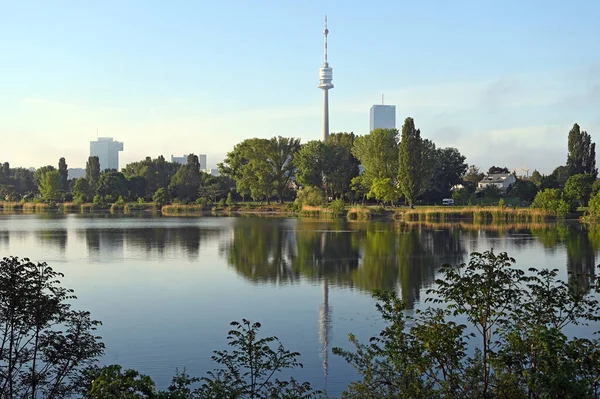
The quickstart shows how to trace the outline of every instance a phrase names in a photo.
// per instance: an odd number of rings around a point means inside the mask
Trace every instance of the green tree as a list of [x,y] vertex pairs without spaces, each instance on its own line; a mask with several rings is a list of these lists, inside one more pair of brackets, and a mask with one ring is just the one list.
[[169,199],[169,195],[167,190],[161,187],[157,190],[153,196],[153,202],[155,203],[156,207],[160,209],[161,208],[168,203]]
[[231,322],[232,328],[228,334],[228,343],[235,349],[231,351],[224,350],[215,351],[212,360],[221,365],[221,368],[208,372],[208,376],[201,379],[203,384],[199,389],[200,398],[246,398],[250,399],[291,398],[310,398],[315,393],[308,382],[300,383],[293,379],[281,380],[275,377],[284,371],[303,366],[297,359],[299,353],[286,350],[276,337],[259,338],[260,323],[252,323],[245,319],[240,322]]
[[96,156],[90,156],[86,164],[86,179],[93,191],[95,189],[96,185],[100,177],[100,167],[99,158]]
[[535,170],[534,170],[530,178],[530,181],[536,185],[539,188],[542,182],[543,178],[539,171]]
[[476,186],[485,176],[485,174],[480,172],[480,170],[477,166],[473,165],[470,165],[467,170],[464,176],[463,177],[463,182],[471,183],[472,184]]
[[80,203],[84,203],[90,201],[93,196],[93,193],[86,178],[80,178],[76,180],[73,190],[73,197],[76,202]]
[[238,192],[243,195],[249,193],[255,200],[264,199],[268,204],[272,195],[276,195],[279,201],[283,201],[283,195],[294,175],[294,157],[300,148],[299,139],[275,137],[271,139],[261,139],[255,138],[245,140],[234,147],[233,151],[229,152],[223,163],[219,164],[220,173],[231,178],[235,181]]
[[109,170],[102,173],[96,185],[96,193],[105,199],[107,202],[112,203],[116,201],[120,197],[128,197],[128,190],[127,181],[124,175],[120,172]]
[[181,165],[177,163],[166,161],[162,155],[155,159],[147,156],[144,160],[127,164],[123,171],[124,175],[129,179],[136,177],[140,177],[146,179],[146,190],[144,195],[145,199],[151,199],[158,188],[163,188],[168,189],[171,179],[179,169]]
[[365,169],[359,181],[368,193],[371,187],[372,181],[377,178],[389,178],[396,181],[398,174],[398,129],[376,129],[366,135],[357,137],[351,152]]
[[127,187],[129,194],[131,200],[138,200],[139,198],[144,199],[147,193],[148,181],[144,177],[140,176],[132,176],[127,179]]
[[[7,398],[59,399],[73,397],[81,385],[80,374],[85,368],[93,364],[98,356],[102,355],[104,347],[95,334],[96,327],[101,323],[90,318],[89,312],[73,310],[72,305],[74,298],[73,291],[62,287],[59,280],[63,275],[55,271],[45,263],[34,263],[25,258],[10,257],[0,260],[0,334],[4,337],[0,344],[0,363],[2,370],[0,389],[0,397]],[[60,177],[58,171],[52,171]]]
[[181,166],[177,173],[173,176],[169,185],[169,189],[171,193],[171,197],[179,199],[186,202],[192,202],[197,198],[199,189],[200,189],[202,176],[200,170],[200,164],[197,156],[193,154],[190,154],[186,165]]
[[296,174],[297,181],[304,186],[308,186],[323,187],[324,179],[330,167],[331,155],[329,148],[322,140],[312,140],[301,146],[294,159],[294,165],[297,169]]
[[305,205],[312,206],[319,206],[323,205],[325,201],[323,192],[320,188],[313,186],[309,186],[303,188],[298,191],[295,203],[301,206]]
[[40,181],[38,188],[44,200],[49,201],[57,201],[61,199],[62,195],[62,178],[58,170],[50,170],[42,175]]
[[62,189],[64,193],[68,192],[69,187],[68,180],[68,166],[64,157],[60,157],[58,165],[58,170],[61,176],[62,185]]
[[531,181],[526,180],[518,178],[514,184],[509,188],[508,195],[513,197],[517,197],[521,200],[529,203],[533,201],[538,191],[537,186]]
[[352,152],[356,138],[355,133],[333,133],[328,138],[326,145],[330,153],[330,161],[325,176],[326,189],[330,193],[332,197],[343,198],[350,190],[351,183],[353,178],[359,175],[359,162]]
[[43,175],[49,171],[53,171],[57,169],[55,167],[51,165],[47,165],[36,169],[33,175],[33,181],[35,185],[35,186],[39,188],[41,180]]
[[156,398],[157,393],[155,385],[149,376],[141,374],[137,370],[127,369],[123,373],[121,365],[110,365],[101,369],[98,374],[94,379],[89,394],[89,399],[151,399]]
[[596,165],[595,143],[591,142],[591,136],[585,131],[581,131],[579,126],[576,122],[568,135],[568,154],[567,161],[568,175],[570,176],[578,174],[588,174],[593,175],[596,179],[598,172]]
[[458,149],[449,147],[436,149],[434,148],[435,153],[425,158],[429,159],[433,158],[433,161],[424,162],[426,165],[433,167],[433,171],[429,172],[432,176],[431,180],[424,188],[425,193],[423,197],[428,197],[436,201],[452,196],[451,191],[452,187],[461,183],[468,166],[465,162],[465,157],[460,153]]
[[370,190],[367,194],[367,198],[374,198],[379,201],[393,205],[395,201],[397,201],[401,194],[399,189],[393,180],[389,178],[377,178],[372,181]]
[[413,206],[418,196],[426,189],[434,171],[432,165],[434,165],[435,147],[430,141],[421,139],[420,130],[415,128],[414,121],[410,116],[404,122],[399,150],[399,166],[398,179],[400,187],[409,205]]
[[544,189],[537,193],[531,206],[533,208],[542,210],[558,216],[565,216],[575,210],[571,202],[563,198],[562,192],[558,189]]
[[595,177],[593,175],[585,174],[576,174],[569,177],[565,184],[564,190],[563,192],[565,197],[576,202],[580,206],[587,206],[590,197],[592,193],[593,185],[595,181]]
[[510,173],[509,169],[507,167],[503,167],[491,166],[488,170],[488,174],[506,174]]
[[471,195],[467,189],[463,187],[455,190],[452,193],[452,199],[458,204],[462,205],[466,205],[470,199],[470,195]]

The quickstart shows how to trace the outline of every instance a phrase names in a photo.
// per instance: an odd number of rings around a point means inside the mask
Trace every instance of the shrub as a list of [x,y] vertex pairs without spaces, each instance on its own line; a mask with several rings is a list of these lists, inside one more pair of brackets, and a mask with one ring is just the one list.
[[226,201],[223,197],[222,200],[221,198],[218,204],[219,207],[225,207],[226,203]]
[[203,197],[200,197],[194,202],[202,208],[206,207],[208,203],[207,199]]
[[233,201],[231,192],[229,192],[227,196],[226,205],[229,206],[233,205]]
[[297,196],[295,202],[299,204],[300,206],[304,205],[313,206],[320,206],[324,204],[324,194],[322,190],[317,187],[312,187],[308,186],[298,191]]
[[337,217],[343,214],[345,209],[345,204],[343,200],[341,199],[336,199],[329,204],[329,208],[331,212],[334,217]]
[[573,202],[564,199],[560,189],[545,189],[545,190],[538,192],[531,206],[533,208],[542,210],[556,216],[565,216],[575,210]]
[[93,205],[97,207],[103,207],[105,203],[103,197],[99,195],[95,195],[93,198]]
[[122,196],[119,196],[118,200],[114,203],[117,205],[125,205],[125,201]]
[[167,190],[165,188],[161,187],[161,188],[157,189],[153,196],[153,201],[155,204],[157,208],[161,208],[168,203],[169,197]]

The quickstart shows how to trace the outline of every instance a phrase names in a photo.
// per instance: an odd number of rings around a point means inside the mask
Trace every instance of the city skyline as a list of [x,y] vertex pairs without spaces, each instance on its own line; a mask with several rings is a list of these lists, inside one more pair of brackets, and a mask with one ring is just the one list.
[[6,76],[0,96],[0,133],[3,138],[0,159],[15,166],[36,167],[55,163],[63,155],[71,166],[85,167],[88,143],[99,129],[103,136],[112,136],[128,143],[120,161],[121,165],[151,156],[187,153],[201,147],[215,166],[235,144],[249,137],[294,136],[305,142],[322,138],[322,94],[315,90],[315,64],[323,57],[322,15],[328,14],[335,45],[329,50],[336,67],[336,90],[330,93],[330,132],[349,131],[365,135],[371,101],[385,91],[386,102],[397,106],[397,128],[410,115],[424,136],[443,146],[456,146],[470,162],[485,169],[494,164],[515,168],[526,166],[547,173],[566,160],[567,132],[575,122],[598,140],[600,128],[600,56],[594,50],[600,29],[593,19],[600,11],[600,4],[589,0],[572,3],[507,1],[497,5],[466,1],[456,4],[402,4],[388,0],[376,8],[365,3],[333,1],[326,4],[310,1],[292,6],[271,1],[233,7],[182,1],[176,5],[110,1],[97,5],[68,2],[59,7],[42,3],[30,8],[26,2],[8,3],[3,10],[6,17],[0,31],[7,39],[0,70]]

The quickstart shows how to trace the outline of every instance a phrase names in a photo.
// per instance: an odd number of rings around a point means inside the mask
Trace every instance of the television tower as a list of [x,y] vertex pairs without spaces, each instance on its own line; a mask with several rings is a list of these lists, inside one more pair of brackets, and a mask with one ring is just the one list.
[[329,67],[327,55],[327,38],[329,32],[327,28],[327,16],[325,16],[324,43],[324,62],[322,66],[319,71],[320,82],[318,87],[324,91],[323,126],[323,142],[327,141],[329,134],[329,114],[328,91],[334,87],[332,83],[332,68]]

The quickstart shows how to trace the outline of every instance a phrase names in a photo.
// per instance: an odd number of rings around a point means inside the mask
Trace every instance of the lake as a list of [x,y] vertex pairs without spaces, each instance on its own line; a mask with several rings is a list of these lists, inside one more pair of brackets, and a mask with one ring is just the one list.
[[100,333],[107,347],[103,364],[118,363],[151,376],[162,390],[166,388],[176,369],[186,368],[191,375],[199,376],[216,366],[210,359],[213,350],[226,348],[226,335],[231,321],[245,319],[262,322],[262,334],[278,336],[287,349],[300,352],[304,368],[294,372],[295,379],[310,381],[317,388],[326,388],[331,395],[338,396],[355,376],[353,370],[341,359],[331,354],[331,347],[347,347],[347,334],[353,332],[362,340],[379,332],[381,325],[370,293],[375,289],[396,290],[412,310],[421,306],[441,264],[467,262],[469,253],[494,248],[495,252],[506,251],[517,260],[518,267],[557,268],[565,280],[568,272],[593,273],[600,244],[600,231],[577,223],[482,227],[466,224],[407,224],[388,222],[358,222],[246,217],[211,217],[189,218],[163,217],[135,217],[112,215],[0,215],[0,256],[12,255],[45,262],[65,275],[64,286],[74,289],[78,298],[74,307],[91,311],[92,317],[103,322]]

